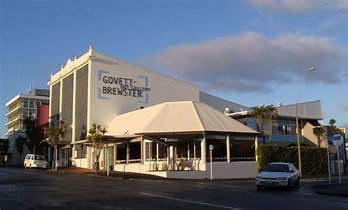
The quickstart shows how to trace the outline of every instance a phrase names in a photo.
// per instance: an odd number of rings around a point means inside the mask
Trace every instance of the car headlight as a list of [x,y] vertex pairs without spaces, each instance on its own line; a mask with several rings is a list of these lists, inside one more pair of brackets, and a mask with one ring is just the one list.
[[257,181],[258,179],[262,179],[262,177],[260,176],[256,176]]

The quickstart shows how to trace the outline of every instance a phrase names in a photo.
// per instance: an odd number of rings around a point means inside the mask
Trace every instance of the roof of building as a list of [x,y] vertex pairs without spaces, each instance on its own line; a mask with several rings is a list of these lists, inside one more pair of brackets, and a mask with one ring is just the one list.
[[168,102],[149,107],[120,115],[110,122],[108,126],[108,131],[107,135],[120,136],[120,135],[149,134],[183,133],[213,132],[243,133],[256,135],[258,132],[231,118],[227,117],[222,113],[204,103],[189,101],[181,101],[179,102]]
[[[298,114],[299,118],[304,119],[320,120],[323,119],[322,113],[321,110],[321,105],[320,100],[315,100],[317,101],[312,101],[300,103],[297,104],[298,108]],[[278,114],[280,117],[284,117],[295,118],[296,116],[296,104],[284,105],[279,104],[274,107],[278,110]],[[239,111],[235,112],[232,112],[228,114],[227,115],[231,117],[238,117],[245,116],[249,115],[252,110],[257,107],[253,107],[248,110]]]
[[166,78],[169,78],[181,83],[184,84],[191,86],[194,88],[198,89],[198,86],[194,84],[187,81],[175,78],[175,77],[160,73],[161,72],[154,71],[145,67],[135,64],[124,61],[114,56],[109,55],[95,50],[93,46],[90,46],[88,50],[86,52],[79,56],[77,56],[73,59],[68,59],[68,60],[65,64],[61,66],[60,70],[54,74],[51,74],[51,77],[49,83],[48,81],[48,85],[52,85],[59,81],[60,81],[60,79],[70,74],[75,70],[87,64],[89,60],[95,61],[111,65],[126,65],[130,66],[134,68],[139,68],[143,71],[147,72],[151,72],[152,74],[156,74]]
[[220,98],[204,92],[199,91],[200,97],[200,102],[206,103],[208,105],[220,111],[220,112],[224,112],[226,109],[227,108],[232,111],[234,112],[237,111],[246,111],[250,110],[250,108],[234,102]]
[[6,108],[7,107],[13,103],[14,102],[21,98],[32,99],[41,100],[45,100],[49,101],[49,96],[35,95],[23,94],[19,94],[9,100],[6,104]]
[[[317,101],[312,101],[300,103],[298,103],[298,116],[303,119],[314,119],[319,120],[323,119],[322,113],[321,110],[321,105],[320,100],[315,100]],[[295,117],[296,115],[296,104],[291,104],[289,105],[284,105],[276,107],[278,111],[279,116],[288,117]]]

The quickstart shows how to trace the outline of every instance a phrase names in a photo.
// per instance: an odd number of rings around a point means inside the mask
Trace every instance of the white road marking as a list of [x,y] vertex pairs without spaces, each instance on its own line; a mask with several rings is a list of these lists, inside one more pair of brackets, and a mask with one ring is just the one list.
[[228,206],[220,205],[209,203],[196,201],[188,200],[172,197],[170,197],[158,195],[147,193],[141,192],[140,194],[153,197],[162,198],[170,200],[180,201],[183,202],[196,204],[210,206],[219,208],[230,209],[237,210],[241,210],[241,208],[237,208]]

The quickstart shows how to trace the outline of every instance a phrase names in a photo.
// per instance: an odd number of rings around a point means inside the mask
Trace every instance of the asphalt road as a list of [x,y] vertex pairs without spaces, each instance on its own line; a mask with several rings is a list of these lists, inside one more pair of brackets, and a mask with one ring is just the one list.
[[0,168],[0,209],[106,209],[210,209],[278,209],[282,210],[291,209],[313,209],[317,210],[326,209],[334,210],[348,209],[348,199],[343,197],[335,197],[315,194],[311,190],[311,186],[317,181],[313,180],[302,182],[300,189],[269,189],[257,191],[252,181],[241,181],[229,180],[219,181],[197,180],[164,180],[142,179],[121,179],[113,177],[106,177],[91,175],[81,175],[30,169],[8,168]]

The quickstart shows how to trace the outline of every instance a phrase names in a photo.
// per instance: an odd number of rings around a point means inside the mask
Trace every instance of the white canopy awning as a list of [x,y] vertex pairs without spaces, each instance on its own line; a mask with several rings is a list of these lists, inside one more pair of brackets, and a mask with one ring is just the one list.
[[214,132],[243,133],[256,135],[258,132],[231,118],[227,117],[219,111],[203,103],[190,101],[182,101],[178,102],[167,102],[131,112],[120,115],[110,122],[108,126],[108,131],[107,135],[115,136],[151,134],[180,133]]

